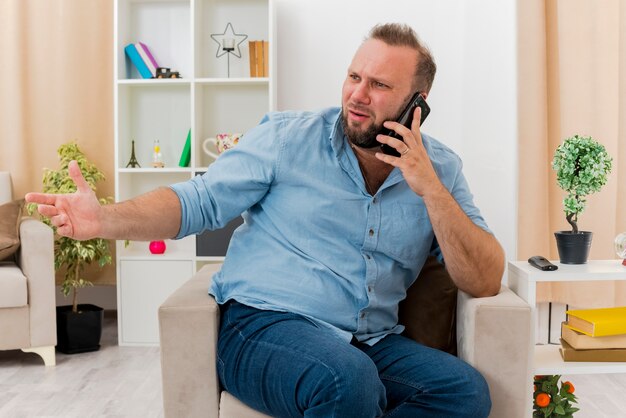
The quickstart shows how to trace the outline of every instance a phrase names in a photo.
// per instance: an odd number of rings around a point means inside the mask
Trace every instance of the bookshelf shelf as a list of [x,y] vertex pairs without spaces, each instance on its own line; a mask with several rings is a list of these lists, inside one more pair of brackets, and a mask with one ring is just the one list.
[[[199,172],[204,172],[214,159],[205,154],[202,145],[205,139],[224,132],[243,133],[255,126],[266,113],[275,109],[276,84],[274,8],[272,0],[114,0],[114,119],[115,175],[115,201],[122,201],[163,186],[188,180]],[[178,241],[168,240],[165,254],[156,256],[149,253],[147,243],[134,242],[127,248],[121,240],[116,246],[119,345],[154,345],[158,343],[158,330],[156,326],[156,312],[163,299],[204,264],[221,261],[224,257],[199,257],[196,253],[196,236],[191,236]],[[222,32],[229,22],[237,33],[246,33],[249,40],[269,40],[269,77],[257,78],[250,77],[250,65],[247,39],[241,46],[241,58],[230,59],[231,78],[227,78],[227,57],[216,58],[217,45],[209,35]],[[143,79],[126,56],[123,48],[138,41],[147,45],[159,66],[180,72],[181,79]],[[177,166],[191,128],[191,157],[189,167]],[[155,140],[159,140],[165,168],[152,168],[152,152]],[[132,147],[134,140],[135,156],[142,168],[127,168]]]
[[564,362],[559,351],[559,345],[551,344],[539,345],[535,347],[534,360],[534,374],[544,375],[565,374],[571,375],[576,374],[595,374],[618,373],[626,373],[626,362]]
[[172,261],[189,261],[189,255],[181,252],[177,254],[176,253],[159,255],[145,254],[142,252],[137,255],[128,255],[120,257],[120,261],[146,261],[150,262],[167,260]]
[[246,78],[201,78],[194,80],[198,84],[209,84],[242,85],[265,85],[270,83],[270,79],[266,77],[250,77]]
[[118,169],[118,173],[147,174],[152,174],[156,173],[160,174],[179,173],[191,173],[193,169],[186,167],[176,167],[170,168],[167,167],[163,168],[122,168]]
[[[537,301],[536,297],[537,283],[542,282],[566,282],[626,280],[626,267],[621,264],[621,260],[591,260],[585,265],[565,265],[555,261],[550,261],[559,267],[557,271],[541,271],[533,267],[526,261],[508,262],[508,284],[510,288],[530,305],[532,310],[532,326],[535,327],[537,316]],[[559,351],[560,345],[553,344],[535,345],[533,374],[583,374],[626,373],[626,363],[604,362],[564,362]],[[534,330],[530,335],[535,335]]]
[[191,81],[187,79],[179,78],[181,79],[122,79],[117,81],[118,84],[123,85],[136,86],[155,85],[159,86],[178,85],[190,85]]

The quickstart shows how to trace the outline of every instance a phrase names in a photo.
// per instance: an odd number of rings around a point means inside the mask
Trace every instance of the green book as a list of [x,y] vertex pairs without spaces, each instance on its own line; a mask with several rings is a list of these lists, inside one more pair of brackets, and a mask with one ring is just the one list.
[[189,130],[183,150],[179,161],[179,166],[182,167],[189,167],[190,162],[191,150],[191,130]]

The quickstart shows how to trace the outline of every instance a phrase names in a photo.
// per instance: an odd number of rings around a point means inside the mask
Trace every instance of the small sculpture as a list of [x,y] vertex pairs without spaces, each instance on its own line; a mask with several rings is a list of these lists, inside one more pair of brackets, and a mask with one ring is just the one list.
[[230,54],[240,59],[242,56],[240,46],[248,37],[248,35],[235,33],[232,24],[228,22],[223,33],[219,34],[211,34],[210,36],[214,42],[218,45],[216,53],[216,59],[226,54],[227,56],[227,76],[230,77]]
[[171,69],[166,67],[158,67],[156,70],[156,76],[152,78],[156,78],[158,79],[167,78],[182,78],[179,72],[177,71],[171,71]]
[[165,166],[164,162],[163,161],[159,140],[158,139],[154,141],[153,151],[152,164],[153,168],[164,168]]
[[136,141],[132,140],[131,156],[126,168],[130,167],[133,168],[141,167],[136,158],[135,153],[135,142]]

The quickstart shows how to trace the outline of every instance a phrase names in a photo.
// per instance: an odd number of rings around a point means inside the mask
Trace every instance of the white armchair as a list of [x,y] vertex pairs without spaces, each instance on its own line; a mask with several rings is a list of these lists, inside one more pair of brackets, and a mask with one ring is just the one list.
[[[254,411],[220,388],[216,368],[216,349],[220,318],[220,310],[215,300],[207,293],[212,274],[220,265],[207,265],[168,298],[159,309],[163,398],[166,417],[172,417],[268,418],[264,414]],[[477,368],[488,381],[493,406],[490,417],[520,418],[527,416],[527,408],[532,395],[532,383],[529,366],[531,349],[531,313],[529,305],[503,285],[499,294],[493,297],[474,298],[462,292],[458,293],[456,308],[456,321],[452,312],[451,322],[456,322],[456,346],[458,356]],[[409,328],[409,322],[424,317],[421,313],[407,308],[406,304],[419,307],[414,298],[425,292],[409,292],[404,309],[400,307],[400,321]]]
[[[33,352],[41,356],[46,366],[55,366],[56,325],[55,300],[54,242],[52,229],[36,219],[23,218],[19,228],[20,247],[15,257],[0,262],[0,350],[20,349],[25,352]],[[9,173],[0,171],[0,206],[11,199],[11,182]]]

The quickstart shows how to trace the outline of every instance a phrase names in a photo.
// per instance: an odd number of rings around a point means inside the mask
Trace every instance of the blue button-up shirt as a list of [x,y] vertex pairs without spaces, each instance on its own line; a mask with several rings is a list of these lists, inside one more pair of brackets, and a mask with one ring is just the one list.
[[[182,204],[182,221],[178,238],[222,227],[241,213],[245,222],[234,232],[221,271],[215,274],[209,291],[219,303],[234,299],[244,304],[261,309],[293,312],[306,316],[321,326],[328,327],[347,340],[354,337],[371,345],[389,333],[401,333],[404,327],[398,324],[398,303],[405,298],[407,288],[413,283],[429,254],[438,250],[432,227],[423,200],[410,189],[399,170],[395,168],[373,197],[368,193],[356,158],[343,132],[338,107],[316,112],[285,112],[268,114],[258,126],[247,132],[236,147],[224,153],[210,166],[205,174],[172,186]],[[474,204],[457,155],[435,139],[422,133],[424,145],[440,179],[472,221],[487,231],[487,226]]]

